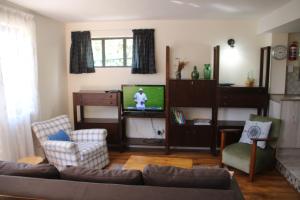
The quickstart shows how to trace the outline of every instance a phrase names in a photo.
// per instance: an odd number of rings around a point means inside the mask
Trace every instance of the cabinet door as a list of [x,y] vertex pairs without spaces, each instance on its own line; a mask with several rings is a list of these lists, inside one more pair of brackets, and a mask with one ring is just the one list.
[[170,83],[170,105],[173,107],[211,107],[213,104],[215,100],[215,86],[216,82],[212,80],[171,80]]
[[224,107],[238,107],[253,108],[266,106],[268,102],[268,96],[267,92],[265,88],[253,87],[254,88],[248,87],[218,87],[218,102],[219,106]]
[[172,125],[170,129],[170,145],[173,146],[177,146],[198,147],[210,147],[211,143],[212,135],[212,127],[210,126],[190,126]]
[[203,80],[199,81],[192,81],[192,85],[193,85],[192,89],[194,94],[195,95],[193,104],[197,106],[198,107],[211,107],[213,106],[215,101],[216,101],[216,82],[211,80]]

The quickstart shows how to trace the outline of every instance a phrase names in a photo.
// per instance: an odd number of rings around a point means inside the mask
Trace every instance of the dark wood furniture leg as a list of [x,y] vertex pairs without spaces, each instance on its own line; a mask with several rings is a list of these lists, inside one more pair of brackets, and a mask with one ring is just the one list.
[[222,129],[220,130],[221,134],[221,138],[220,151],[220,161],[219,166],[222,167],[225,165],[222,162],[222,153],[226,145],[226,134],[233,133],[238,133],[242,130],[238,129]]
[[[77,105],[74,103],[73,104],[73,109],[74,123],[74,127],[76,131],[78,128],[77,121],[78,123],[77,112]],[[73,102],[77,102],[76,101],[77,97],[76,95],[73,95]]]
[[165,152],[167,155],[170,154],[169,137],[170,131],[169,133],[170,119],[170,113],[169,96],[169,89],[170,71],[170,48],[168,45],[166,48],[166,79],[165,96],[165,107],[166,111],[165,126]]
[[80,121],[84,122],[84,106],[80,105]]
[[277,139],[273,138],[252,138],[250,139],[254,142],[253,143],[251,146],[251,155],[250,159],[249,174],[249,178],[251,182],[253,182],[255,173],[256,159],[257,143],[259,141],[273,141]]
[[222,153],[225,147],[226,139],[226,135],[224,131],[225,130],[221,130],[221,138],[220,153],[221,151],[220,156],[220,162],[219,166],[222,167],[224,167],[224,165],[222,161]]

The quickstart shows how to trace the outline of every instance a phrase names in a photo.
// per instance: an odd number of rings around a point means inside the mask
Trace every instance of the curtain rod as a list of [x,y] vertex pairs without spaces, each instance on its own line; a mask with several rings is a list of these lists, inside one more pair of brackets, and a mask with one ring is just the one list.
[[[73,31],[131,31],[135,29],[140,29],[138,28],[133,28],[131,29],[95,29],[85,30],[87,29],[83,30],[85,29],[81,30],[83,29],[77,30],[79,29],[75,30],[70,30]],[[149,28],[140,28],[143,29],[151,29]]]
[[92,30],[88,30],[91,31],[131,31],[134,29],[94,29]]

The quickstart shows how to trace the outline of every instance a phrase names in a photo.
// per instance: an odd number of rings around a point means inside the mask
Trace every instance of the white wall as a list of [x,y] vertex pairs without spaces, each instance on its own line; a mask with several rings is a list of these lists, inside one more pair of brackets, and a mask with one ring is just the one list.
[[65,31],[64,24],[60,22],[38,15],[35,16],[36,23],[37,41],[38,72],[38,76],[40,104],[40,120],[44,120],[62,114],[67,114],[68,110],[67,103],[67,73],[65,69],[66,58],[65,57]]
[[258,25],[257,29],[258,33],[261,33],[270,32],[275,29],[284,25],[300,19],[300,14],[299,10],[300,6],[300,1],[298,0],[292,0],[291,2],[276,10],[265,16],[260,19]]
[[[59,115],[68,113],[67,98],[67,74],[64,66],[66,61],[64,48],[65,46],[65,31],[64,24],[62,23],[43,16],[35,14],[36,28],[37,49],[38,71],[38,81],[39,103],[39,116],[38,120],[46,120]],[[44,154],[39,142],[33,134],[34,141],[35,153],[38,155],[43,156]]]
[[[287,59],[279,60],[277,60],[273,58],[271,58],[271,62],[270,79],[270,94],[285,94],[286,76],[286,71]],[[288,44],[288,33],[273,33],[272,36],[272,46],[281,45],[287,46]]]
[[[132,75],[129,68],[100,68],[96,69],[96,73],[90,74],[79,74],[81,75],[68,74],[68,91],[69,113],[72,117],[72,93],[84,89],[96,89],[100,90],[119,89],[122,84],[165,84],[165,49],[166,45],[170,45],[171,49],[171,54],[172,68],[171,72],[173,77],[175,70],[175,58],[177,57],[189,61],[188,67],[183,70],[183,78],[190,78],[190,74],[194,65],[197,65],[202,74],[202,67],[204,63],[212,63],[212,48],[216,45],[221,45],[221,55],[220,78],[220,82],[232,82],[239,85],[243,85],[247,77],[248,72],[252,72],[258,81],[260,42],[260,38],[256,34],[256,23],[253,21],[241,21],[191,20],[187,21],[183,20],[155,20],[153,21],[128,21],[73,23],[66,24],[66,46],[67,62],[66,69],[68,72],[69,55],[69,51],[71,43],[71,31],[86,30],[90,30],[93,37],[110,36],[126,36],[131,35],[131,29],[138,28],[155,28],[156,60],[158,73],[153,75]],[[127,131],[128,137],[143,137],[147,138],[156,137],[150,120],[144,119],[130,119],[127,125]],[[256,112],[253,110],[224,109],[220,114],[220,118],[225,119],[227,118],[240,120],[247,119],[250,112]],[[116,111],[109,108],[100,113],[102,109],[94,110],[92,108],[87,111],[87,116],[116,116]],[[209,116],[209,111],[201,109],[200,113],[195,113],[194,108],[186,111],[190,117],[204,116]],[[155,119],[153,124],[155,129],[164,129],[164,120]],[[236,47],[232,49],[228,47],[227,42],[231,38],[236,39]]]
[[[287,59],[279,60],[274,59],[271,55],[270,79],[269,92],[271,94],[285,94],[286,76],[286,67]],[[266,33],[260,35],[260,45],[263,46],[271,46],[273,47],[277,45],[283,45],[287,46],[288,44],[288,33]]]

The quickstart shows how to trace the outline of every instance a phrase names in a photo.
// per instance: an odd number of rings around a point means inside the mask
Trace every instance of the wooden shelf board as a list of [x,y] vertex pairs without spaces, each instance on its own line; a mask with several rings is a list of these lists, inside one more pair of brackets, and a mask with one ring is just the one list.
[[135,118],[133,117],[140,118],[165,118],[166,116],[165,112],[124,112],[123,115],[125,117],[131,117]]
[[188,127],[192,127],[190,126],[195,127],[212,127],[212,124],[198,125],[193,124],[193,120],[186,120],[186,123],[184,124],[179,124],[174,122],[170,123],[174,126],[183,126],[184,128],[184,126]]
[[218,120],[218,127],[244,127],[245,123],[245,121],[241,121],[227,120]]
[[215,79],[208,79],[210,80],[206,79],[200,79],[196,80],[190,79],[176,79],[172,78],[168,80],[175,81],[215,81]]
[[83,121],[79,121],[79,123],[119,123],[119,120],[116,118],[84,118],[84,120]]

